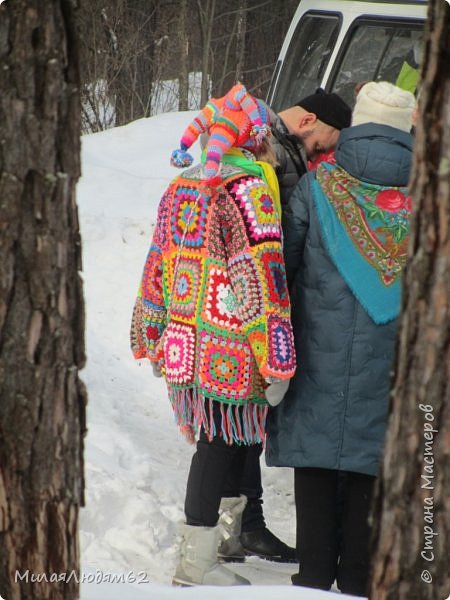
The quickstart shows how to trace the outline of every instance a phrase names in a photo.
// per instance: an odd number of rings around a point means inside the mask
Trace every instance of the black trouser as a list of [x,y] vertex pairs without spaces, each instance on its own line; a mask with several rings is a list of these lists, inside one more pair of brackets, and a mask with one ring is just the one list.
[[[259,457],[262,450],[262,445],[227,444],[218,433],[210,442],[202,429],[200,433],[195,454],[193,456],[188,477],[185,504],[186,524],[212,527],[217,523],[219,506],[222,496],[236,497],[242,494],[247,494],[259,489],[261,479]],[[217,432],[221,431],[221,421],[220,406],[219,402],[213,402],[213,414]],[[261,504],[258,504],[262,514]]]
[[[244,494],[247,498],[247,503],[242,516],[242,526],[241,530],[244,532],[251,531],[265,527],[265,521],[262,506],[263,502],[262,497],[263,492],[261,474],[260,457],[263,449],[262,444],[257,444],[248,447],[244,462],[239,488],[239,494]],[[232,497],[236,495],[236,491],[233,487],[233,477],[226,480],[223,496]]]
[[369,568],[369,547],[370,529],[368,521],[375,477],[352,472],[321,469],[295,468],[295,492],[297,519],[297,553],[300,565],[298,575],[294,576],[293,583],[300,585],[328,590],[336,579],[340,592],[363,596],[367,595]]

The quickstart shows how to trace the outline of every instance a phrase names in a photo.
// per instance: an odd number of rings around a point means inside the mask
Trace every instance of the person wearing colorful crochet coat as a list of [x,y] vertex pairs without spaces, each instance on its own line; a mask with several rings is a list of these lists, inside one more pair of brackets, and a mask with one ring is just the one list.
[[283,402],[269,413],[266,458],[268,466],[294,467],[299,572],[292,577],[293,584],[328,590],[335,580],[343,593],[366,597],[369,566],[369,512],[375,478],[378,472],[387,421],[390,380],[401,301],[401,279],[406,260],[410,225],[411,203],[407,188],[411,164],[413,141],[410,132],[415,104],[414,95],[386,82],[370,82],[363,86],[357,97],[351,126],[342,131],[336,147],[336,164],[324,163],[302,178],[283,213],[284,249],[298,362],[301,366],[292,380]]
[[[192,160],[186,151],[199,135],[205,133],[209,136],[201,164],[187,169],[170,183],[160,202],[157,221],[133,314],[131,336],[132,350],[136,359],[147,358],[164,374],[176,421],[190,442],[197,434],[197,443],[188,478],[185,502],[186,523],[183,528],[180,559],[173,582],[182,585],[237,585],[250,583],[218,563],[217,551],[221,528],[229,529],[228,543],[238,543],[241,515],[247,499],[240,492],[240,479],[247,454],[260,449],[265,437],[265,424],[269,401],[274,404],[280,401],[296,368],[296,364],[282,246],[280,201],[276,176],[271,165],[255,158],[270,148],[266,138],[270,131],[267,112],[239,83],[222,99],[212,99],[188,128],[172,158],[173,165],[188,166]],[[217,524],[224,487],[235,491],[221,511],[222,528]]]

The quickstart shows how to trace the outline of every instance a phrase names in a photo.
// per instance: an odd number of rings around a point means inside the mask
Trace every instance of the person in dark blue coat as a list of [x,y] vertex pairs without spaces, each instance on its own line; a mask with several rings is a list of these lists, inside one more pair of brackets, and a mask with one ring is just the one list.
[[[296,105],[287,108],[277,114],[265,105],[270,117],[272,134],[270,141],[276,156],[277,163],[275,167],[280,189],[280,197],[282,208],[286,204],[290,195],[295,188],[301,176],[307,172],[308,159],[315,159],[318,152],[329,150],[336,144],[340,130],[351,125],[351,108],[336,94],[319,89],[315,93],[299,100]],[[247,453],[240,492],[248,498],[242,515],[241,532],[238,543],[223,542],[219,547],[219,556],[225,560],[243,560],[246,555],[255,555],[268,560],[280,562],[296,562],[296,551],[274,535],[266,525],[263,509],[263,491],[260,466],[260,454],[263,450],[255,447]],[[225,497],[222,507],[228,515],[227,506],[231,500]],[[224,496],[232,495],[226,487]]]
[[302,178],[283,213],[285,263],[291,300],[298,368],[283,401],[269,412],[266,458],[268,466],[294,466],[299,572],[291,578],[295,585],[329,589],[335,580],[341,592],[366,596],[369,565],[369,532],[368,517],[375,478],[378,472],[387,420],[390,380],[401,300],[401,276],[406,261],[411,203],[407,188],[412,156],[411,120],[415,106],[414,95],[386,82],[369,82],[359,91],[353,115],[352,127],[342,130],[336,149],[336,164],[321,163],[317,169]]

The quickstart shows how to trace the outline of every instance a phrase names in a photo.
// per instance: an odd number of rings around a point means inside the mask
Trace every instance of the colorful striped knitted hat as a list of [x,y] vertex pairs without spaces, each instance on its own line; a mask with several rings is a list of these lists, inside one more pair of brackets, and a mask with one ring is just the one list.
[[257,148],[270,133],[270,120],[268,112],[264,104],[259,100],[250,95],[242,84],[237,84],[224,96],[217,99],[210,99],[202,110],[189,125],[183,135],[180,142],[180,148],[173,151],[171,157],[171,165],[182,168],[192,165],[193,158],[187,151],[202,133],[208,133],[209,137],[206,149],[206,158],[204,166],[204,180],[211,184],[217,176],[221,159],[230,147],[245,147],[251,150]]

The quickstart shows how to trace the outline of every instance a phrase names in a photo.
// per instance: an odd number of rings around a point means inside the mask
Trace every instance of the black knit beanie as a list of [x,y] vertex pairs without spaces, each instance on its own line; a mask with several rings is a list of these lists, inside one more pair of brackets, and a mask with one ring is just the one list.
[[328,93],[319,87],[314,94],[308,96],[296,103],[296,105],[311,113],[315,114],[319,120],[326,124],[339,130],[350,126],[351,122],[352,113],[351,109],[341,97],[334,93]]

